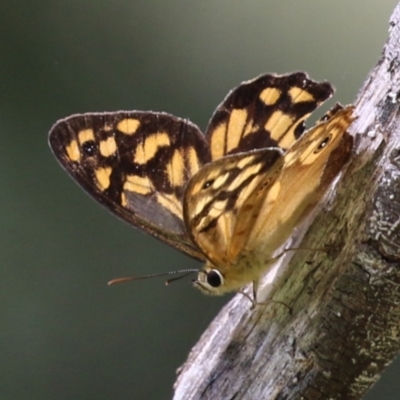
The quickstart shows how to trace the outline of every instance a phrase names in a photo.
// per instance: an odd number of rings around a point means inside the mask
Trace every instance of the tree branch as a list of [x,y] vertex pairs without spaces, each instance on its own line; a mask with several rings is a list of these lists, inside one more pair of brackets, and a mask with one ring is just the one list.
[[[340,181],[327,197],[301,243],[302,248],[328,248],[327,252],[298,251],[286,255],[281,261],[277,278],[260,289],[259,299],[271,298],[275,300],[252,310],[250,302],[239,294],[224,308],[205,332],[181,369],[175,387],[175,399],[359,399],[379,377],[383,370],[399,352],[400,306],[400,97],[400,4],[390,19],[390,35],[380,60],[368,77],[355,103],[357,119],[349,130],[356,137],[354,154]],[[286,307],[277,302],[288,304],[293,312]]]

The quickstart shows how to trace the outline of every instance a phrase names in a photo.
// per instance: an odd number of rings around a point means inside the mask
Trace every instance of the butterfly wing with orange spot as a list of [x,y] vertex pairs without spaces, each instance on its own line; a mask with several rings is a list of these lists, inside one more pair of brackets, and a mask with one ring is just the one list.
[[327,82],[316,82],[312,80],[303,72],[284,75],[276,75],[266,74],[252,80],[243,83],[231,91],[217,109],[211,119],[206,134],[207,139],[210,144],[212,160],[216,160],[226,155],[271,147],[278,147],[286,150],[300,137],[304,130],[304,120],[323,102],[333,94],[333,87]]
[[119,112],[115,113],[96,113],[71,116],[56,123],[50,132],[49,139],[50,145],[55,155],[62,166],[86,192],[112,212],[124,220],[195,258],[202,260],[205,258],[187,236],[182,216],[182,198],[187,181],[205,164],[210,161],[209,147],[200,130],[192,123],[165,113],[139,112]]

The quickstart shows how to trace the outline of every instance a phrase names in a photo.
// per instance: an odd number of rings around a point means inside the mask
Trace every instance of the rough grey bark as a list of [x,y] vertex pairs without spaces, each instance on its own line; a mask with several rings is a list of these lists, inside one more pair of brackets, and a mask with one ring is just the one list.
[[400,4],[390,19],[390,33],[381,58],[368,77],[355,102],[357,119],[349,129],[355,138],[354,156],[344,170],[341,179],[328,195],[300,244],[305,248],[320,248],[327,246],[327,252],[296,251],[280,260],[284,270],[273,284],[262,288],[259,293],[260,299],[271,297],[290,306],[291,310],[278,302],[271,302],[251,310],[251,302],[239,294],[223,309],[203,335],[180,370],[175,387],[175,399],[360,399],[399,352],[400,346],[400,114]]

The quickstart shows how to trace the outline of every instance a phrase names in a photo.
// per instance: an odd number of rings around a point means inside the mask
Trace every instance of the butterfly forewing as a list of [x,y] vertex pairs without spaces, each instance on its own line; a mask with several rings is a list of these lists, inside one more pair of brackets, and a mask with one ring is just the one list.
[[187,236],[183,222],[182,207],[182,198],[187,181],[205,164],[210,161],[209,147],[202,134],[197,127],[189,122],[164,113],[138,112],[120,112],[76,115],[60,121],[52,128],[49,138],[51,148],[61,164],[72,177],[93,197],[121,218],[198,259],[204,258]]
[[304,130],[304,121],[310,114],[316,108],[333,94],[333,87],[327,82],[314,82],[305,73],[300,72],[291,74],[278,76],[267,74],[242,84],[231,91],[215,112],[210,121],[206,134],[208,141],[209,139],[213,161],[229,154],[270,147],[279,147],[285,150],[289,148],[295,140],[299,138]]
[[[202,250],[208,259],[218,266],[229,263],[231,258],[230,250],[237,218],[242,211],[243,205],[254,190],[264,178],[265,174],[270,176],[272,180],[277,177],[276,169],[277,161],[283,157],[280,149],[263,149],[224,157],[205,166],[191,179],[186,189],[184,200],[184,214],[185,222],[188,228],[188,232],[192,239]],[[249,231],[247,225],[242,233],[244,241]]]

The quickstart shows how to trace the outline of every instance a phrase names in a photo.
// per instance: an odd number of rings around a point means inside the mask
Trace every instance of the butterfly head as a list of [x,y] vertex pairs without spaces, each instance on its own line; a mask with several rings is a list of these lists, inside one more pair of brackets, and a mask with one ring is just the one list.
[[227,284],[225,277],[222,272],[213,265],[208,262],[203,268],[199,270],[198,274],[197,279],[193,280],[193,285],[200,290],[205,294],[210,295],[221,295],[233,290]]
[[199,289],[204,293],[210,295],[216,295],[220,294],[220,288],[224,286],[224,278],[218,269],[212,268],[205,268],[199,271],[197,279],[193,280],[193,285]]

